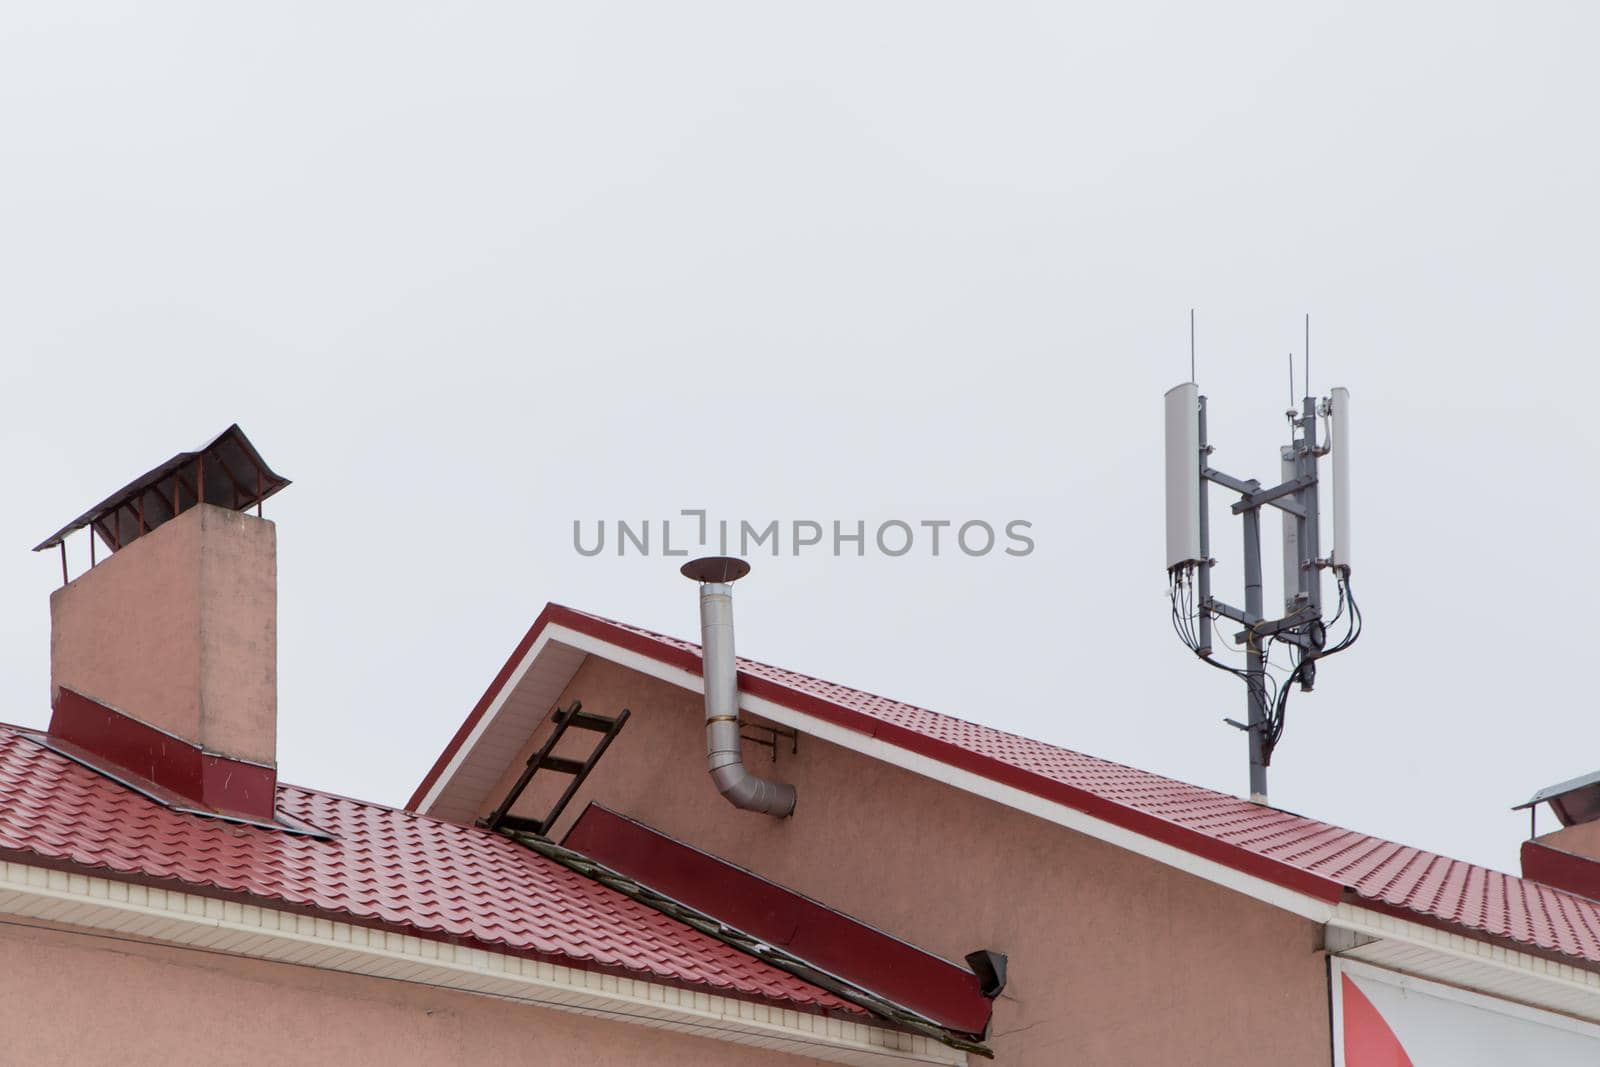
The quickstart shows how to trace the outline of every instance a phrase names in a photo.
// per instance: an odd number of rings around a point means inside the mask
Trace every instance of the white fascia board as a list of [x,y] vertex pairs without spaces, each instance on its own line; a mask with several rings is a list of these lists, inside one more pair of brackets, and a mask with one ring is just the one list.
[[[740,692],[740,707],[773,722],[1090,836],[1323,924],[1333,917],[1335,905],[1248,874],[1063,805],[815,717],[776,702]],[[543,635],[555,641],[696,693],[704,693],[702,676],[557,624],[550,624]]]
[[[1346,972],[1354,978],[1369,977],[1408,990],[1413,989],[1428,995],[1591,1038],[1600,1041],[1600,1025],[1592,1022],[1475,991],[1351,959],[1336,958],[1333,962],[1335,978]],[[1342,988],[1338,999],[1342,1004]]]
[[78,929],[237,956],[385,978],[456,991],[477,993],[614,1021],[664,1029],[841,1064],[886,1067],[908,1061],[965,1067],[967,1054],[920,1035],[647,981],[589,971],[269,908],[11,862],[0,862],[0,913],[73,926]]
[[513,671],[467,737],[458,748],[417,809],[421,813],[428,813],[462,764],[467,760],[482,737],[551,639],[551,631],[559,628],[547,625]]
[[1356,945],[1338,955],[1359,960],[1364,959],[1382,968],[1387,946],[1397,943],[1423,951],[1410,957],[1407,970],[1425,978],[1438,978],[1460,986],[1468,973],[1472,976],[1465,984],[1493,995],[1517,990],[1515,997],[1526,1000],[1531,991],[1539,1003],[1559,1004],[1564,1011],[1577,1010],[1587,1018],[1600,1020],[1600,973],[1485,941],[1344,902],[1338,905],[1328,928],[1377,940]]

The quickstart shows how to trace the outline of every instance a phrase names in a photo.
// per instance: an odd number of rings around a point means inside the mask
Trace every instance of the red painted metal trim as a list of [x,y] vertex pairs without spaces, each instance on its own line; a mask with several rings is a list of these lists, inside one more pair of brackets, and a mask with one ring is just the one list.
[[[1345,888],[1342,884],[1078,789],[957,746],[868,716],[741,671],[738,676],[741,691],[785,706],[849,730],[1068,807],[1149,838],[1325,902],[1338,902]],[[557,624],[696,675],[701,673],[701,658],[690,650],[663,645],[649,637],[552,602],[542,612],[407,804],[414,811],[547,625]]]
[[911,945],[756,874],[669,837],[643,823],[591,803],[570,830],[562,843],[657,891],[755,937],[789,951],[810,964],[957,1032],[981,1036],[989,1022],[993,1002],[983,996],[978,979],[971,971]]
[[1600,902],[1600,861],[1553,848],[1534,840],[1527,840],[1521,847],[1521,868],[1523,877],[1555,888]]
[[[544,953],[450,934],[401,922],[387,922],[332,909],[294,904],[272,896],[231,891],[179,879],[132,873],[98,865],[78,863],[14,848],[0,847],[0,860],[62,872],[99,877],[118,882],[181,892],[210,899],[263,907],[271,910],[346,923],[353,926],[397,933],[425,940],[542,962],[581,971],[639,980],[641,971],[598,964],[593,961],[556,953]],[[702,984],[673,978],[651,971],[645,980],[654,984],[773,1006],[781,1009],[836,1018],[859,1023],[864,1012],[829,1009],[706,983]],[[894,1030],[890,1021],[878,1019],[873,1024]],[[290,967],[303,964],[282,963]]]
[[187,803],[224,814],[271,822],[275,814],[276,772],[273,768],[206,751],[202,747],[151,726],[64,687],[58,691],[48,734],[183,798]]

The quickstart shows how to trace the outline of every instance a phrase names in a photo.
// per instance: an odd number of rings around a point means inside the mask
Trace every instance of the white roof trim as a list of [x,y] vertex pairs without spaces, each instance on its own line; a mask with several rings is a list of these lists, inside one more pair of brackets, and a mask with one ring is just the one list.
[[502,686],[492,702],[434,783],[419,806],[417,811],[427,814],[496,718],[510,697],[551,639],[551,630],[556,628],[547,626]]
[[[1328,925],[1330,932],[1341,931],[1372,939],[1335,953],[1336,957],[1364,962],[1392,971],[1396,971],[1491,995],[1499,1000],[1521,1003],[1600,1023],[1600,974],[1520,951],[1343,902]],[[1338,939],[1329,937],[1330,947]]]
[[83,928],[234,955],[385,978],[520,1001],[532,1005],[768,1049],[835,1063],[879,1067],[912,1062],[966,1066],[966,1054],[923,1036],[645,981],[588,971],[272,909],[16,863],[0,861],[0,912]]
[[[1335,958],[1334,975],[1347,974],[1354,978],[1369,977],[1404,990],[1414,990],[1441,999],[1474,1007],[1600,1041],[1600,1025],[1555,1012],[1548,1011],[1477,992],[1345,958]],[[1342,989],[1334,995],[1342,999]]]

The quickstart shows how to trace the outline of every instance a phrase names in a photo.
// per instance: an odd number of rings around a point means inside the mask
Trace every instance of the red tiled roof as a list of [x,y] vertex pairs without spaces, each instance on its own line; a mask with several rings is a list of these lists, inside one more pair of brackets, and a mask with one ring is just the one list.
[[[739,659],[741,692],[779,703],[989,779],[1061,803],[1107,821],[1272,882],[1331,902],[1341,899],[1476,936],[1500,939],[1584,965],[1600,965],[1600,903],[1524,879],[1423,851],[1031,739],[761,663]],[[547,623],[561,624],[696,674],[700,672],[700,646],[555,604],[547,606],[512,660],[517,661]],[[415,806],[440,774],[487,704],[487,698],[468,719],[411,801]]]
[[490,832],[294,786],[278,786],[279,810],[334,835],[329,840],[176,812],[25,738],[17,728],[0,725],[0,855],[15,862],[59,866],[273,906],[595,970],[622,974],[810,1011],[862,1015],[861,1009]]

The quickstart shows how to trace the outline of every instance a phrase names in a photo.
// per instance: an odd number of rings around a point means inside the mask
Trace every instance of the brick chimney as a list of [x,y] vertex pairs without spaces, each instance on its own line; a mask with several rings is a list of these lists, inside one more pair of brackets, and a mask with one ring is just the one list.
[[[51,725],[47,739],[74,757],[177,806],[254,820],[274,819],[277,697],[276,644],[276,528],[259,514],[261,501],[289,483],[269,470],[236,425],[197,452],[182,453],[131,483],[38,547],[60,546],[66,580],[66,535],[88,526],[91,566],[51,594]],[[109,558],[95,560],[95,539],[111,550]]]
[[1600,771],[1542,789],[1515,810],[1531,809],[1532,830],[1536,831],[1538,805],[1547,804],[1559,823],[1559,828],[1541,835],[1535,834],[1521,846],[1521,864],[1524,877],[1600,901]]

